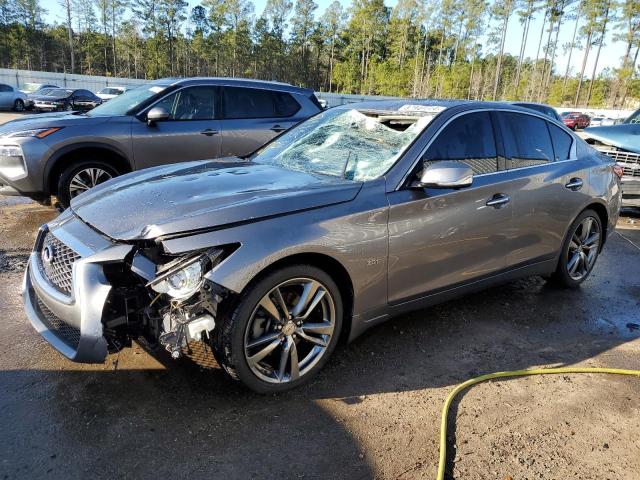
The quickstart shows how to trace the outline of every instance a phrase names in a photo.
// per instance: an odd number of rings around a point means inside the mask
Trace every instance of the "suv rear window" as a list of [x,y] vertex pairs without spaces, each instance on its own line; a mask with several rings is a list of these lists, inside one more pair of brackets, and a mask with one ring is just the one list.
[[499,123],[503,139],[506,157],[510,160],[508,168],[512,169],[538,165],[554,161],[554,153],[546,121],[540,118],[525,114],[506,112],[498,112]]
[[289,94],[285,92],[273,92],[268,90],[240,87],[224,87],[224,118],[231,119],[263,118],[284,117],[288,117],[294,115],[300,108],[298,102]]

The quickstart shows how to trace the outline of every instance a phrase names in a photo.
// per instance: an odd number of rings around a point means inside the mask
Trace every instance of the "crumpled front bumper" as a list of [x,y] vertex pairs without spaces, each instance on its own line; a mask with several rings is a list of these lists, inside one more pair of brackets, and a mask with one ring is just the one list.
[[[103,264],[111,262],[121,262],[132,249],[131,245],[113,243],[100,235],[67,211],[51,224],[43,226],[39,231],[34,249],[30,256],[24,278],[22,291],[25,311],[33,327],[57,350],[72,361],[84,363],[102,363],[107,355],[107,342],[103,335],[102,315],[111,287],[103,273]],[[42,265],[42,246],[45,235],[49,232],[82,257],[72,264],[72,288],[69,295],[61,291],[47,278]]]

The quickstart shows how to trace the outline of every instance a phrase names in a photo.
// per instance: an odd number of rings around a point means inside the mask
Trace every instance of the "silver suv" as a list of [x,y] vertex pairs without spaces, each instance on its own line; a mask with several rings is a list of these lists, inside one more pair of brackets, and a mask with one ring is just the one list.
[[0,195],[24,195],[46,203],[55,194],[62,206],[67,207],[73,197],[115,176],[152,166],[178,162],[248,155],[286,129],[321,111],[321,107],[312,90],[279,83],[249,80],[210,78],[159,80],[131,90],[86,113],[58,113],[23,117],[0,126]]

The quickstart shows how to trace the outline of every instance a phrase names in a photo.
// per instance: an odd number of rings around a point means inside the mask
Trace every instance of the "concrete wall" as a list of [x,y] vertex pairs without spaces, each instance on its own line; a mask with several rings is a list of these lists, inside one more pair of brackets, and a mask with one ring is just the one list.
[[[30,82],[37,83],[52,83],[67,88],[83,88],[95,92],[107,86],[128,86],[132,87],[146,82],[146,80],[72,74],[31,71],[24,70],[0,69],[0,82],[20,88],[26,83]],[[316,92],[318,98],[326,100],[329,107],[358,102],[374,100],[395,99],[400,97],[375,96],[344,94]],[[627,110],[593,109],[580,109],[556,108],[561,113],[565,111],[583,111],[593,116],[603,116],[615,119],[627,118],[632,112]]]

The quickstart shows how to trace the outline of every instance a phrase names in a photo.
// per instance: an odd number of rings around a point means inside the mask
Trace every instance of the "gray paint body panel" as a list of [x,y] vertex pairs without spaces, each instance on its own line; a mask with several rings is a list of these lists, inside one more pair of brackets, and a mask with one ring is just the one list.
[[[531,111],[502,105],[462,103],[440,113],[384,177],[362,183],[344,182],[288,171],[260,170],[265,166],[248,163],[202,162],[139,172],[109,183],[80,198],[71,206],[84,221],[111,237],[132,240],[143,238],[160,241],[166,252],[177,255],[226,244],[239,244],[238,248],[206,275],[210,280],[233,292],[242,293],[256,276],[276,263],[296,255],[314,254],[339,262],[349,275],[353,288],[353,313],[350,338],[394,314],[432,304],[517,277],[552,272],[557,265],[561,243],[573,219],[585,207],[595,204],[608,210],[609,233],[613,231],[619,210],[620,184],[608,161],[572,134],[575,145],[576,159],[476,176],[471,187],[459,189],[410,189],[402,183],[434,135],[454,116],[479,109],[507,109],[547,119]],[[512,200],[502,208],[487,207],[485,203],[497,193],[507,194]],[[578,175],[585,183],[579,191],[568,190],[564,183]],[[125,209],[143,212],[135,217],[122,219]],[[383,110],[387,101],[367,106]],[[192,199],[209,192],[201,203]],[[114,201],[113,214],[104,211]],[[387,107],[397,109],[397,101]]]

